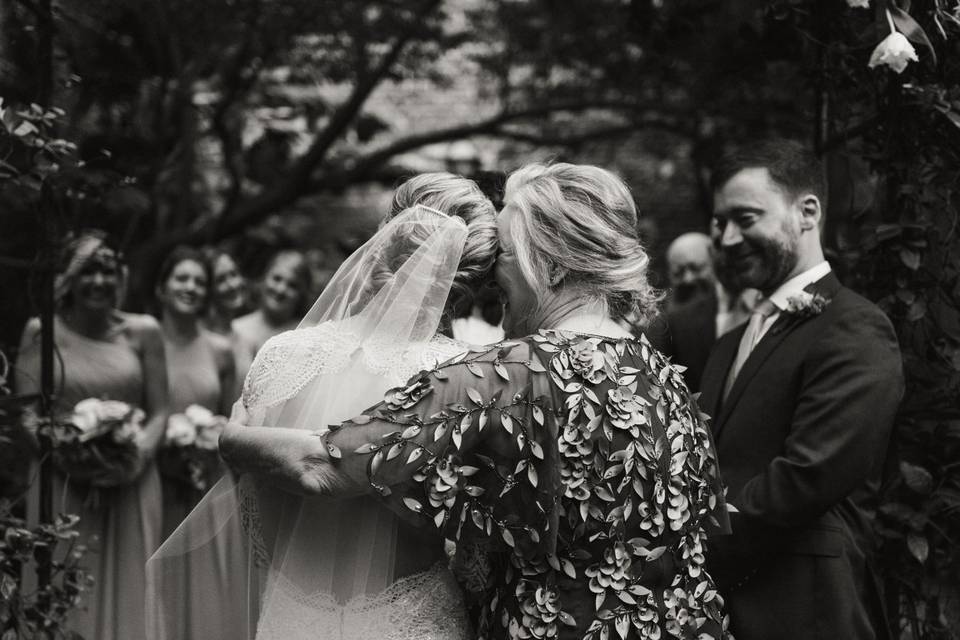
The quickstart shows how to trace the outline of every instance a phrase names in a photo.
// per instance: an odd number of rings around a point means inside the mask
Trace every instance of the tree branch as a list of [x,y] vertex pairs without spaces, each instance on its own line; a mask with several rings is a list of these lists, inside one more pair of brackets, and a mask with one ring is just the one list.
[[396,62],[405,47],[415,35],[418,27],[429,13],[439,5],[442,0],[427,0],[413,17],[406,32],[397,37],[390,49],[369,72],[361,76],[347,99],[334,113],[327,125],[314,141],[309,149],[293,166],[286,177],[263,194],[248,201],[239,203],[232,211],[226,210],[217,218],[218,222],[214,232],[215,237],[223,237],[267,213],[291,202],[308,186],[315,168],[320,165],[333,145],[344,133],[372,92]]
[[[606,135],[612,135],[651,127],[668,129],[686,135],[693,135],[693,128],[681,125],[680,116],[666,117],[654,110],[657,105],[604,100],[541,105],[513,112],[505,111],[479,121],[412,135],[397,140],[354,161],[341,170],[327,173],[295,190],[285,191],[274,188],[239,204],[230,216],[218,221],[208,221],[173,231],[162,238],[163,247],[169,247],[175,244],[217,240],[237,233],[306,194],[356,183],[371,178],[391,157],[432,144],[466,138],[480,134],[517,139],[525,137],[534,142],[532,135],[503,129],[503,125],[528,118],[541,117],[558,112],[574,112],[602,108],[629,109],[632,113],[647,111],[645,116],[634,116],[630,123],[564,138],[556,138],[559,144],[575,143]],[[543,143],[543,138],[537,138],[536,143]]]
[[[312,183],[311,190],[319,190],[340,184],[348,184],[361,180],[373,170],[394,156],[432,144],[460,139],[482,134],[517,139],[527,136],[529,141],[539,144],[566,144],[560,138],[548,143],[535,136],[502,129],[503,125],[528,118],[544,116],[559,112],[572,112],[603,108],[628,108],[632,110],[642,110],[651,106],[618,101],[583,102],[538,106],[513,112],[505,111],[481,121],[408,136],[398,140],[357,160],[343,171],[333,173],[322,177]],[[617,126],[617,130],[634,131],[642,128],[658,126],[655,122],[659,116],[653,115],[645,121],[641,118],[627,125]],[[685,135],[692,135],[692,131],[675,124],[668,126],[665,120],[660,123],[660,127],[680,131]],[[579,143],[577,138],[568,138],[571,144]],[[594,133],[584,134],[588,139]]]

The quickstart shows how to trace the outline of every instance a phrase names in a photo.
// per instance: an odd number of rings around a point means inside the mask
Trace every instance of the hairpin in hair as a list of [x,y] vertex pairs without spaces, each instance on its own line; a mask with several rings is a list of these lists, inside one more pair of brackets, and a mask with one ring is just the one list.
[[447,213],[426,205],[419,203],[415,205],[415,208],[420,208],[435,214],[445,217],[449,218],[450,217]]

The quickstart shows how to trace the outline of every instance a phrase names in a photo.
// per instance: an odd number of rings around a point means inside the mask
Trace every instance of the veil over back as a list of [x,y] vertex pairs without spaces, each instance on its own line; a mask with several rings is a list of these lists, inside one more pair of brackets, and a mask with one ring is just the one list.
[[[371,496],[335,499],[295,496],[260,484],[255,477],[224,475],[148,562],[148,638],[172,640],[184,634],[175,603],[187,598],[204,612],[195,628],[187,631],[192,637],[233,638],[239,625],[245,638],[336,638],[335,628],[342,623],[343,609],[363,605],[396,582],[398,518]],[[435,339],[464,248],[468,228],[463,220],[418,204],[395,217],[345,261],[297,329],[271,338],[257,354],[231,419],[242,424],[319,430],[352,417],[380,401],[387,390],[403,383],[411,374],[464,351],[456,342]],[[228,593],[201,593],[204,573],[214,571],[227,576]],[[243,545],[245,561],[239,566],[226,562],[225,546]]]

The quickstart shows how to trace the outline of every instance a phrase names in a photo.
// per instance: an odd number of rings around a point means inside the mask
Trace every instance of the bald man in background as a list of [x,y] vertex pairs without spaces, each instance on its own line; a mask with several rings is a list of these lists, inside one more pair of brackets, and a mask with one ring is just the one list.
[[716,279],[714,268],[714,252],[711,239],[706,233],[690,232],[678,236],[668,247],[666,256],[671,293],[669,307],[686,303],[699,296],[708,295],[714,290]]
[[726,268],[716,251],[711,237],[704,233],[690,232],[678,236],[669,246],[666,253],[668,274],[671,288],[671,296],[664,315],[653,324],[647,332],[649,340],[674,362],[685,367],[684,378],[691,391],[699,391],[702,374],[711,350],[717,339],[732,329],[747,321],[758,294],[755,290],[738,291],[732,287],[732,278],[727,277]]

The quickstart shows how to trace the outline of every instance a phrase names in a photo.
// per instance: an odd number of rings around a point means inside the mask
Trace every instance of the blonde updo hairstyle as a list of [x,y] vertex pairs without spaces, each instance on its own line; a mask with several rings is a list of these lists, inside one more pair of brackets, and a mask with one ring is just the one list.
[[[463,250],[446,305],[445,314],[449,319],[469,314],[479,287],[485,282],[495,263],[497,248],[497,237],[494,206],[474,181],[452,173],[434,172],[416,175],[396,188],[390,212],[385,219],[385,223],[400,213],[418,204],[433,208],[451,217],[459,217],[466,223],[468,231]],[[408,237],[391,243],[388,255],[383,256],[377,278],[389,276],[415,252],[425,238]],[[431,230],[427,227],[420,227],[427,235]]]
[[527,165],[512,173],[505,185],[505,204],[518,210],[510,229],[518,265],[524,277],[538,297],[549,290],[561,287],[575,287],[587,298],[604,304],[612,317],[646,320],[655,314],[660,295],[647,280],[649,258],[639,239],[637,209],[627,185],[611,172],[595,166],[558,163]]

